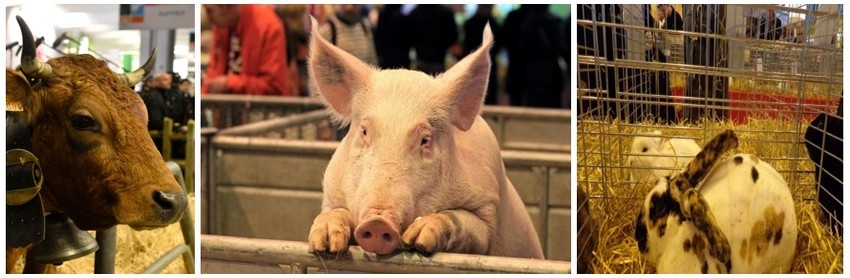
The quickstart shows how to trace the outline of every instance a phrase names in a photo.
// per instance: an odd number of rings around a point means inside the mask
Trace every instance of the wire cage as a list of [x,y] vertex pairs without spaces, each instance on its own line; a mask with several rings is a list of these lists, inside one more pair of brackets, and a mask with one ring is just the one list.
[[585,252],[592,252],[594,258],[589,271],[626,273],[654,271],[638,250],[634,237],[635,219],[646,195],[654,185],[652,179],[639,179],[631,174],[633,170],[669,172],[680,169],[693,154],[658,155],[652,159],[673,159],[676,163],[667,167],[653,167],[631,163],[642,156],[631,148],[636,138],[647,138],[663,142],[691,140],[700,146],[724,130],[731,129],[738,133],[740,145],[734,153],[752,153],[775,168],[785,179],[794,197],[800,236],[791,272],[842,273],[843,201],[842,145],[843,5],[733,5],[729,4],[669,5],[579,5],[577,12],[577,56],[578,70],[577,106],[577,182],[588,195],[587,209],[593,216],[597,246],[578,246],[579,257]]

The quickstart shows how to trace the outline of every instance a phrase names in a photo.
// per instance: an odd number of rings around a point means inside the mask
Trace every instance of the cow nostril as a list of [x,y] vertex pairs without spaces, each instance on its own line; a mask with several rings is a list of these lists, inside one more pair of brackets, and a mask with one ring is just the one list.
[[388,233],[384,233],[383,235],[383,239],[386,241],[392,241],[392,236]]
[[164,193],[160,191],[155,191],[153,194],[153,198],[155,202],[161,209],[166,210],[171,210],[174,208],[175,202],[173,194]]

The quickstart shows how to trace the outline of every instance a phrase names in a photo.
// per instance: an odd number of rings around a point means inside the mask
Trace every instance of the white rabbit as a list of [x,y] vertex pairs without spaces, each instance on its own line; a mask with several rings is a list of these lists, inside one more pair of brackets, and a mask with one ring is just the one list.
[[646,197],[643,208],[637,217],[635,235],[640,251],[656,268],[659,273],[785,273],[789,271],[795,254],[797,234],[797,222],[791,192],[782,177],[772,166],[751,154],[737,154],[717,162],[723,153],[737,147],[737,136],[731,131],[726,131],[712,139],[686,168],[672,176],[660,179],[655,187]]
[[701,150],[700,146],[692,139],[673,139],[663,138],[660,130],[653,131],[655,132],[646,134],[651,136],[643,136],[635,137],[631,148],[631,152],[627,161],[630,171],[630,180],[632,185],[647,183],[653,183],[662,177],[667,176],[676,169],[680,169],[692,160],[695,155]]

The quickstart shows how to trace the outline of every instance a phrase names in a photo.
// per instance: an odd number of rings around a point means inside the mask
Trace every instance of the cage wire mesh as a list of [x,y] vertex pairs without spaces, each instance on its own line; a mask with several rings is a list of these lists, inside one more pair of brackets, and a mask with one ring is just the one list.
[[[727,129],[733,129],[741,139],[737,153],[750,153],[771,164],[785,179],[794,196],[800,227],[804,225],[801,215],[812,214],[819,226],[841,242],[843,227],[842,87],[843,69],[842,35],[843,5],[701,5],[579,5],[577,12],[578,71],[577,170],[579,186],[587,192],[589,209],[593,215],[599,244],[607,247],[579,246],[579,256],[593,250],[597,259],[592,268],[599,272],[636,272],[653,271],[640,257],[634,239],[634,220],[645,196],[653,186],[652,182],[640,182],[630,176],[630,169],[671,171],[681,169],[681,164],[668,167],[629,166],[629,160],[639,158],[639,151],[630,150],[636,137],[667,140],[692,139],[700,146],[715,135]],[[792,272],[834,272],[836,267],[814,268],[796,260]],[[661,134],[647,134],[658,130]]]

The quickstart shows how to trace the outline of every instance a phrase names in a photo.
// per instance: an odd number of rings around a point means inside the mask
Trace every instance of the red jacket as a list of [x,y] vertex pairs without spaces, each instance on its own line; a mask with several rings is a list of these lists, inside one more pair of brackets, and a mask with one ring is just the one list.
[[[235,29],[240,37],[241,47],[242,70],[241,74],[227,74],[228,56],[230,48],[230,37],[232,29],[221,27],[213,27],[213,40],[210,60],[207,67],[206,76],[207,80],[223,75],[227,75],[226,87],[229,94],[274,95],[292,95],[296,92],[290,92],[286,83],[288,79],[285,34],[281,20],[270,10],[257,5],[246,5],[243,8]],[[208,87],[202,86],[202,94],[208,93]]]

